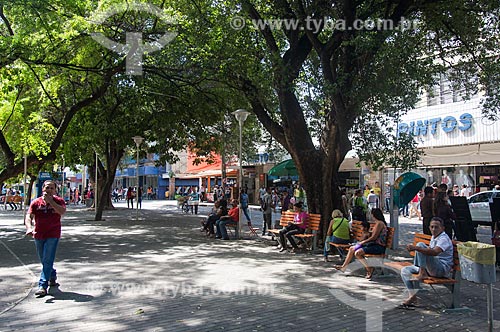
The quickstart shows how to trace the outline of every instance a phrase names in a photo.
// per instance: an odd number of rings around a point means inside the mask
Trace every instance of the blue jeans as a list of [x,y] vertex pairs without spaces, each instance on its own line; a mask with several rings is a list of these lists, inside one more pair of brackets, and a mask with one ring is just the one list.
[[387,198],[386,196],[385,201],[385,205],[384,207],[386,212],[389,212],[390,210],[390,198]]
[[54,262],[58,244],[60,238],[49,238],[44,240],[35,239],[35,243],[36,249],[39,259],[42,264],[42,271],[40,277],[39,283],[39,287],[47,289],[49,280],[56,280],[57,278],[56,271],[53,267]]
[[409,214],[409,207],[407,203],[405,206],[400,208],[399,211],[399,215],[403,214],[404,216],[408,216]]
[[[338,238],[333,235],[326,237],[324,247],[323,253],[324,257],[328,257],[328,254],[330,250],[330,246],[329,242],[333,242],[339,244],[349,244],[351,240],[349,240]],[[345,257],[345,253],[343,249],[341,248],[337,248],[338,251],[341,257],[341,258]]]
[[223,239],[227,239],[229,238],[227,233],[226,224],[231,223],[235,224],[234,223],[236,222],[229,218],[224,218],[226,219],[220,219],[216,221],[216,237],[222,237]]
[[248,208],[249,207],[242,207],[243,212],[247,220],[247,222],[251,222],[251,219],[249,215]]
[[[413,277],[412,274],[417,274],[421,268],[426,270],[427,274],[434,277],[448,277],[450,273],[446,269],[441,263],[437,256],[429,256],[419,252],[415,251],[414,261],[414,265],[402,268],[401,272],[401,276],[404,283],[407,288],[410,292],[416,289],[420,289],[419,281],[412,281]],[[420,242],[416,245],[419,247],[428,248],[426,244]]]

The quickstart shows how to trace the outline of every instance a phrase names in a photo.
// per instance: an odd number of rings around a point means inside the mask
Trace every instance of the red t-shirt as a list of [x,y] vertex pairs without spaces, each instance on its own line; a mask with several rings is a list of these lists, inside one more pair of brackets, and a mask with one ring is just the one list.
[[[36,217],[34,218],[35,224],[33,235],[35,239],[60,238],[61,234],[61,215],[57,213],[52,206],[44,201],[42,197],[39,197],[32,202],[28,211],[28,214],[32,214]],[[56,203],[57,204],[65,207],[65,202],[62,198],[57,196],[53,196],[53,198]]]
[[239,220],[239,209],[237,205],[229,210],[228,214],[231,218],[233,221],[238,222]]

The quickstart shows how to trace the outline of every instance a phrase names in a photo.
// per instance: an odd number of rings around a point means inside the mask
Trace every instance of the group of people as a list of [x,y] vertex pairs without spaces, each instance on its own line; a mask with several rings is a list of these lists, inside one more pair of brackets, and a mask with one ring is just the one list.
[[221,198],[214,203],[214,206],[207,219],[201,222],[201,231],[206,233],[206,236],[218,239],[229,240],[229,237],[227,231],[227,225],[230,224],[237,225],[239,221],[239,202],[235,199],[231,200],[229,209],[228,202],[225,198]]
[[[407,251],[415,251],[414,265],[405,267],[401,271],[401,277],[408,291],[408,297],[399,307],[405,309],[411,309],[415,306],[417,293],[420,281],[429,276],[438,277],[450,277],[453,264],[453,245],[452,241],[455,215],[449,201],[449,195],[453,195],[446,184],[442,184],[437,188],[428,186],[424,188],[422,199],[419,201],[421,213],[423,220],[423,232],[431,236],[430,246],[421,243],[407,245]],[[353,199],[353,219],[362,221],[365,233],[364,239],[354,245],[350,246],[346,254],[339,248],[340,257],[345,258],[343,264],[333,266],[338,270],[344,272],[353,259],[357,258],[366,270],[366,277],[371,279],[374,268],[370,267],[364,257],[367,254],[381,254],[385,252],[387,236],[387,225],[382,210],[378,208],[369,209],[371,217],[370,224],[365,218],[365,212],[368,207],[367,201],[363,199],[362,191],[358,190]],[[344,244],[351,242],[350,237],[349,223],[340,210],[333,210],[331,221],[329,225],[324,248],[324,260],[328,262],[329,242]]]
[[1,197],[0,204],[4,204],[2,205],[8,204],[12,211],[13,210],[17,210],[19,204],[19,208],[22,208],[22,204],[23,198],[19,190],[8,189],[5,195]]
[[[426,187],[424,191],[425,195],[422,201],[433,206],[433,214],[429,220],[427,214],[423,215],[424,218],[424,232],[429,232],[432,236],[429,247],[421,243],[414,245],[408,245],[406,250],[415,251],[414,265],[403,268],[401,272],[401,276],[409,292],[408,298],[400,305],[404,308],[410,308],[415,305],[419,281],[428,276],[441,277],[446,277],[450,274],[453,263],[453,246],[446,221],[452,212],[448,206],[446,190],[437,192],[435,199],[433,200],[434,191],[433,187]],[[66,211],[66,202],[60,197],[56,195],[56,183],[50,180],[44,182],[42,189],[42,196],[34,200],[30,205],[25,222],[26,235],[34,237],[36,250],[43,266],[35,295],[41,297],[46,296],[48,287],[58,287],[57,275],[54,265],[55,255],[61,233],[61,217]],[[388,229],[382,210],[378,208],[370,209],[371,223],[364,221],[365,235],[362,240],[348,249],[343,264],[333,266],[338,270],[344,272],[353,259],[357,258],[366,269],[366,278],[371,278],[374,270],[365,259],[365,254],[383,254],[386,249]],[[239,201],[233,198],[229,205],[225,197],[215,202],[214,207],[207,220],[202,223],[202,229],[209,236],[224,240],[229,240],[226,227],[231,223],[237,225],[239,221]],[[295,202],[293,206],[295,213],[294,220],[279,232],[278,250],[286,251],[288,240],[295,251],[299,249],[293,236],[304,233],[307,228],[308,214],[303,210],[303,202]],[[349,222],[343,215],[341,211],[336,209],[332,213],[332,218],[329,225],[324,250],[324,256],[327,261],[330,242],[346,244],[350,242]],[[239,196],[247,202],[242,204],[241,208],[248,207],[248,197],[243,189]],[[264,202],[268,201],[265,195],[270,196],[270,188],[264,196]],[[127,192],[134,192],[130,186]],[[246,212],[247,222],[251,222]],[[425,227],[428,220],[428,231]]]

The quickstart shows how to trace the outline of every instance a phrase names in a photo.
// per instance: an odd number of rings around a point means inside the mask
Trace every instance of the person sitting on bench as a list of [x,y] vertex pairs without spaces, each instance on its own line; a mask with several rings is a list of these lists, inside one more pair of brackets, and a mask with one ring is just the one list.
[[342,265],[334,265],[334,268],[342,272],[346,271],[348,266],[354,258],[357,258],[366,270],[366,274],[365,278],[371,279],[374,271],[374,267],[370,267],[365,258],[365,254],[379,255],[385,253],[387,242],[387,237],[388,231],[386,222],[382,211],[379,207],[371,210],[372,220],[373,226],[371,234],[368,238],[359,242],[358,245],[350,247],[344,262]]
[[449,237],[445,232],[444,220],[438,217],[432,217],[429,227],[432,235],[429,247],[420,241],[416,246],[412,244],[407,245],[407,251],[415,251],[414,261],[414,265],[405,267],[401,271],[401,276],[410,296],[401,304],[400,308],[408,309],[415,306],[417,293],[419,286],[419,282],[429,276],[436,277],[449,277],[453,264],[453,244]]
[[230,223],[234,223],[238,224],[239,220],[239,206],[238,208],[239,201],[234,198],[231,202],[232,207],[229,211],[227,215],[222,215],[216,222],[216,234],[215,238],[225,240],[229,240],[229,237],[227,233],[226,224]]
[[295,215],[294,218],[294,222],[289,222],[279,233],[279,244],[280,252],[287,251],[287,238],[293,248],[291,252],[297,252],[299,249],[293,238],[294,235],[299,234],[304,234],[307,228],[308,214],[304,211],[302,211],[303,205],[302,201],[294,204]]

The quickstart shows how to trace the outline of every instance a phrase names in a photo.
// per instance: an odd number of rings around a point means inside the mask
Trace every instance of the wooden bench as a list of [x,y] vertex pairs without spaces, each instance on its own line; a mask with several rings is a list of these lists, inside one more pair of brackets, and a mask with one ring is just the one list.
[[[460,273],[460,266],[457,245],[459,241],[453,241],[453,265],[451,273],[451,278],[428,277],[422,280],[421,282],[430,286],[444,305],[451,309],[457,309],[460,305],[460,282],[461,278]],[[443,285],[449,289],[452,295],[451,304],[448,306],[434,287],[434,285]],[[430,245],[431,235],[428,235],[419,233],[415,233],[413,243],[416,246],[420,241],[428,246]],[[385,265],[400,271],[404,267],[413,265],[413,262],[405,261],[403,262],[384,262]],[[410,252],[411,256],[415,256],[415,251]]]
[[316,250],[316,242],[317,234],[319,230],[321,220],[321,216],[320,214],[316,214],[310,213],[308,219],[308,226],[305,233],[303,234],[299,234],[295,235],[295,237],[308,241],[310,239],[311,243],[308,247],[312,250]]
[[[279,226],[282,228],[283,228],[288,225],[289,222],[292,222],[293,224],[295,212],[291,211],[286,211],[282,212],[279,222]],[[272,234],[272,240],[274,240],[274,237],[278,235],[281,229],[271,229],[267,231]]]
[[[364,230],[363,226],[361,221],[353,220],[351,224],[351,231],[353,243],[345,244],[340,244],[329,242],[330,245],[335,247],[339,249],[343,249],[346,250],[356,243],[363,240]],[[381,254],[365,254],[365,258],[380,258],[384,259],[388,256],[387,249],[390,249],[392,247],[394,236],[395,231],[393,227],[387,227],[386,249],[385,253]],[[374,226],[373,222],[370,226],[369,232],[371,233]]]
[[[307,222],[308,226],[304,234],[298,234],[294,237],[300,238],[306,241],[311,239],[312,243],[308,248],[316,249],[316,239],[317,233],[319,229],[320,224],[321,216],[320,214],[308,214],[308,220]],[[282,213],[279,224],[282,228],[286,227],[290,222],[293,223],[294,221],[295,212],[291,211],[286,211]],[[273,234],[273,238],[278,235],[281,229],[273,229],[268,231]]]

